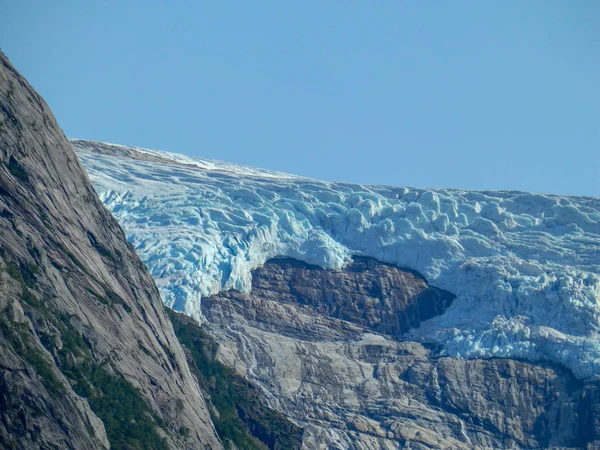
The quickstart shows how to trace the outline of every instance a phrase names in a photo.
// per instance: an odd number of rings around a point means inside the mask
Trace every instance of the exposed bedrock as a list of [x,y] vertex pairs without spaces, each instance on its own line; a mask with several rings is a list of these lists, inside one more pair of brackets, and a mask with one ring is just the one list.
[[187,364],[184,352],[176,337],[153,280],[125,237],[117,222],[100,202],[73,150],[46,104],[0,51],[0,448],[19,449],[97,449],[107,448],[150,449],[218,449],[223,447],[217,436],[201,391]]
[[450,305],[454,297],[450,292],[428,286],[424,278],[414,271],[400,270],[393,265],[381,263],[372,258],[362,257],[354,257],[352,262],[341,271],[329,271],[288,258],[270,260],[262,267],[253,272],[252,295],[267,299],[271,299],[290,303],[294,302],[311,307],[316,312],[329,317],[345,320],[383,334],[399,335],[417,326],[423,321],[440,314]]
[[450,293],[429,287],[421,275],[366,258],[358,258],[342,272],[325,270],[290,259],[271,260],[252,273],[252,292],[227,291],[202,300],[203,313],[208,319],[207,327],[220,344],[218,358],[261,387],[269,405],[283,412],[304,428],[303,445],[304,449],[491,448],[585,448],[598,438],[599,415],[597,411],[598,385],[581,382],[569,371],[558,366],[502,359],[472,360],[439,357],[435,350],[416,342],[402,341],[400,335],[423,320],[443,312],[454,298]]

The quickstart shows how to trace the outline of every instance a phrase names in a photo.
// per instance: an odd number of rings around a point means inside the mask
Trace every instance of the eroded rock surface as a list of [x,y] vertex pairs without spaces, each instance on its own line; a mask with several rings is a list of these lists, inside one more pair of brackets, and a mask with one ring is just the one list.
[[597,440],[595,402],[598,393],[596,384],[584,384],[565,369],[555,366],[507,360],[468,360],[440,357],[435,348],[401,339],[401,333],[434,314],[441,314],[452,300],[450,293],[428,287],[422,276],[368,259],[358,258],[343,272],[328,271],[293,260],[272,260],[252,273],[252,290],[249,294],[229,291],[203,299],[203,313],[208,320],[207,327],[220,343],[219,359],[262,387],[269,405],[283,412],[304,427],[303,449],[487,448],[584,448]]
[[[100,202],[74,152],[44,101],[16,71],[0,51],[0,311],[0,447],[24,449],[53,448],[95,449],[108,447],[111,439],[125,448],[145,448],[144,439],[153,439],[151,448],[221,448],[197,382],[191,374],[182,349],[175,336],[153,280],[129,244],[117,222]],[[111,425],[99,418],[107,416],[106,410],[117,415]],[[135,412],[136,422],[119,423],[119,417],[129,418]],[[120,437],[114,435],[115,427],[124,427]],[[139,440],[129,447],[127,439]]]
[[289,303],[297,303],[309,306],[322,315],[347,321],[370,329],[376,332],[398,336],[417,326],[423,321],[440,314],[449,306],[454,297],[451,293],[440,289],[429,287],[424,278],[414,271],[400,270],[389,264],[384,264],[368,257],[354,257],[352,262],[345,267],[343,271],[329,271],[288,258],[272,260],[253,272],[252,296]]

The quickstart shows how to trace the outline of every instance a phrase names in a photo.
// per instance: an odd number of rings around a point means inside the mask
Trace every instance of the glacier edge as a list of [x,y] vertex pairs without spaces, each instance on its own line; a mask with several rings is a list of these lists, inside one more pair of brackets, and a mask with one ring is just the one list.
[[128,238],[156,280],[166,305],[201,320],[200,298],[226,289],[249,290],[251,285],[250,271],[276,256],[291,257],[329,269],[341,269],[352,255],[363,255],[421,272],[431,285],[453,292],[458,297],[444,314],[426,322],[411,332],[413,338],[439,342],[448,356],[468,358],[503,357],[552,361],[570,368],[579,378],[596,378],[600,370],[600,199],[505,191],[493,192],[358,185],[315,181],[301,177],[164,152],[78,140],[72,142],[103,203],[117,217]]

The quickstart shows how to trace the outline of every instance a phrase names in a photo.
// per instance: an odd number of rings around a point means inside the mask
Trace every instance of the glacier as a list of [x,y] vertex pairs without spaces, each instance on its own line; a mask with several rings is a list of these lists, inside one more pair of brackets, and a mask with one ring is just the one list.
[[166,305],[202,321],[201,298],[229,288],[247,292],[251,286],[251,270],[278,256],[292,257],[330,270],[339,270],[355,255],[368,256],[422,273],[431,285],[454,292],[456,300],[443,314],[423,323],[406,337],[441,345],[443,355],[465,358],[509,358],[552,361],[570,368],[580,379],[600,378],[600,198],[572,197],[511,191],[476,191],[363,185],[320,181],[212,160],[147,149],[73,139],[73,145],[103,203],[115,215],[131,243],[155,279]]

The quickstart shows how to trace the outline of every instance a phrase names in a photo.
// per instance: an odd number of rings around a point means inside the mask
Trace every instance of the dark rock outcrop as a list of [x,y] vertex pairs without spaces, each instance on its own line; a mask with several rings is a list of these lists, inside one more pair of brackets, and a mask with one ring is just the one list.
[[270,260],[262,267],[255,270],[252,275],[252,296],[276,299],[281,302],[295,302],[310,307],[314,311],[325,316],[347,321],[380,333],[398,336],[417,326],[423,321],[442,313],[452,302],[454,295],[446,291],[428,286],[426,280],[419,274],[413,271],[401,270],[392,265],[379,262],[372,258],[364,257],[356,257],[341,271],[329,271],[288,258]]
[[0,311],[0,447],[21,449],[48,448],[132,448],[221,448],[199,387],[191,373],[153,281],[129,244],[117,222],[105,209],[96,195],[70,144],[61,131],[47,105],[0,52]]

